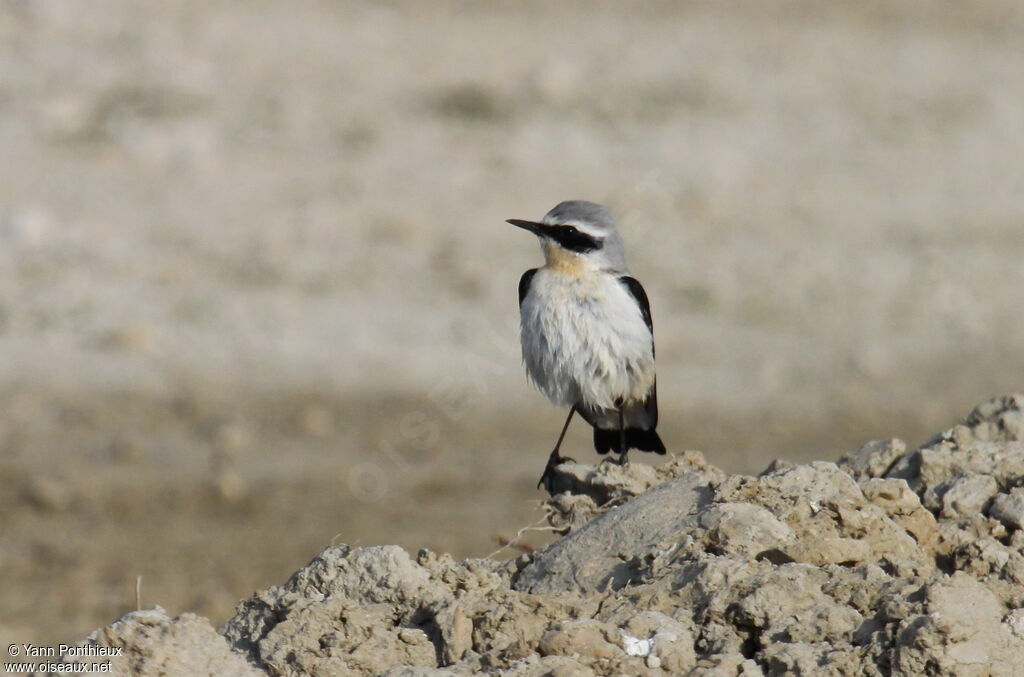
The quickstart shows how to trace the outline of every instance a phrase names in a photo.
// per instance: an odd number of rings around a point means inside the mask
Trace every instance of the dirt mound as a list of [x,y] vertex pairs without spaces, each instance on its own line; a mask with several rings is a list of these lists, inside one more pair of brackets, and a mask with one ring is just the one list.
[[989,401],[923,447],[908,452],[901,440],[873,441],[833,463],[774,464],[759,476],[728,476],[691,451],[659,467],[567,464],[558,468],[565,491],[548,500],[549,521],[565,535],[540,552],[505,562],[486,559],[461,561],[424,550],[414,557],[398,547],[329,547],[285,583],[245,599],[219,633],[194,615],[170,618],[159,609],[133,613],[91,635],[86,643],[124,647],[126,658],[114,659],[114,670],[137,675],[383,675],[402,677],[479,674],[536,675],[999,675],[1019,674],[1024,655],[1024,394]]

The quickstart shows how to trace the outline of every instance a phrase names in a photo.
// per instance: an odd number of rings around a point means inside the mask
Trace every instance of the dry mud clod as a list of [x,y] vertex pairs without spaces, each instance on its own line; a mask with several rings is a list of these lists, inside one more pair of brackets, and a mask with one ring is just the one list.
[[1019,675],[1024,658],[1024,394],[989,401],[923,447],[908,451],[900,440],[871,442],[832,463],[774,464],[759,476],[727,475],[690,451],[659,467],[566,464],[557,469],[572,491],[548,499],[549,521],[565,535],[541,551],[507,562],[454,559],[425,551],[413,556],[396,546],[328,548],[286,582],[239,602],[236,615],[217,632],[195,615],[170,618],[160,609],[133,613],[90,635],[85,644],[123,647],[126,657],[114,660],[114,670],[126,675],[376,675],[415,677],[493,674],[525,676],[650,675],[750,676],[759,675]]

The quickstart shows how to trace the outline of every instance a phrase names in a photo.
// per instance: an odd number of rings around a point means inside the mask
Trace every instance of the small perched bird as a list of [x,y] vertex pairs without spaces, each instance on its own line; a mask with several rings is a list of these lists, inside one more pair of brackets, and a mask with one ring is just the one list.
[[553,468],[568,459],[558,453],[573,415],[578,412],[593,428],[594,447],[598,454],[618,451],[618,463],[625,464],[630,448],[665,454],[665,447],[655,429],[658,421],[652,319],[648,299],[639,281],[629,276],[623,244],[610,212],[596,203],[579,200],[560,202],[538,222],[513,219],[506,221],[538,236],[546,261],[543,267],[525,271],[519,285],[522,353],[528,376],[556,405],[571,407],[539,484],[552,490]]

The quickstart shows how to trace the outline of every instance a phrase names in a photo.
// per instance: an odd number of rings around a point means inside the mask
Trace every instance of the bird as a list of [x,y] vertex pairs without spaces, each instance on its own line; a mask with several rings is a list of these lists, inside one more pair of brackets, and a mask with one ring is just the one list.
[[520,341],[528,379],[556,405],[570,409],[538,485],[554,493],[556,465],[573,460],[558,453],[574,415],[578,413],[593,429],[593,446],[600,456],[617,451],[619,464],[627,464],[629,449],[665,454],[667,449],[656,431],[658,415],[653,324],[648,296],[640,282],[629,273],[624,245],[611,213],[601,205],[583,200],[567,200],[556,205],[539,221],[508,219],[507,223],[529,231],[538,238],[545,260],[544,266],[527,270],[519,281]]

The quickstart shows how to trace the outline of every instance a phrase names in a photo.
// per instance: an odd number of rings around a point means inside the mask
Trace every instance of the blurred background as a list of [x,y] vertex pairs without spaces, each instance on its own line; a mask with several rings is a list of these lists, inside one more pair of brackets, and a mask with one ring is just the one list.
[[[774,458],[830,460],[870,438],[900,436],[914,444],[958,420],[980,401],[1024,386],[1024,8],[1015,0],[818,2],[408,1],[176,2],[1,0],[0,19],[0,634],[11,641],[67,642],[135,608],[138,576],[142,603],[226,619],[239,598],[284,579],[328,543],[393,544],[483,557],[542,516],[535,484],[564,416],[526,383],[518,352],[516,288],[521,272],[542,260],[534,238],[503,223],[509,217],[536,219],[563,198],[604,202],[619,216],[634,273],[648,289],[655,317],[663,436],[671,450],[699,449],[727,471],[758,472]],[[595,461],[585,426],[577,426],[564,449],[580,460]]]

